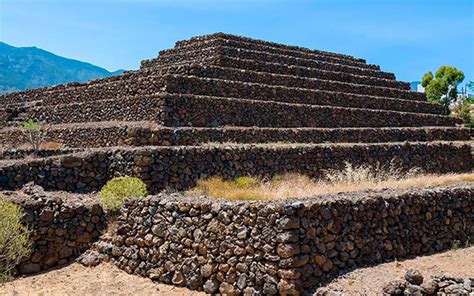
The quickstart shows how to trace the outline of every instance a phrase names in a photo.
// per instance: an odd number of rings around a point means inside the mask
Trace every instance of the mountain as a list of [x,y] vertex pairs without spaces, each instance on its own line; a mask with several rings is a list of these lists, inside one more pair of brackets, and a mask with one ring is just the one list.
[[89,80],[123,73],[124,70],[119,70],[114,72],[110,72],[103,68],[87,63],[76,60],[65,58],[35,47],[15,47],[0,41],[0,93],[36,88],[75,81],[78,82],[84,82]]

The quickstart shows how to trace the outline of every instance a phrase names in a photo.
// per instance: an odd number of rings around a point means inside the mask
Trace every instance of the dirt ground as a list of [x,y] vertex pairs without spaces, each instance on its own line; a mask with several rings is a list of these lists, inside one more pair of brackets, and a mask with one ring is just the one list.
[[77,263],[64,267],[36,275],[17,279],[0,286],[0,295],[16,295],[14,296],[33,295],[49,296],[58,295],[78,295],[82,296],[91,295],[118,295],[122,296],[131,295],[156,295],[177,296],[184,295],[197,296],[206,294],[174,286],[155,283],[149,279],[134,275],[130,275],[109,263],[104,263],[92,268],[85,267]]
[[474,277],[474,246],[467,248],[455,250],[429,256],[424,256],[409,260],[391,262],[367,268],[361,268],[346,274],[334,280],[325,287],[335,291],[340,291],[348,295],[381,295],[383,287],[392,280],[397,279],[403,279],[405,273],[408,269],[413,268],[419,270],[426,279],[432,275],[441,274],[458,277]]
[[[107,262],[91,269],[75,263],[65,267],[36,275],[17,279],[0,286],[0,295],[79,295],[83,296],[88,295],[168,295],[172,296],[185,295],[199,296],[205,294],[186,289],[162,284],[155,283],[148,279],[127,274]],[[332,290],[341,291],[348,295],[380,295],[385,284],[394,279],[401,279],[408,268],[416,268],[426,277],[440,273],[453,276],[464,277],[474,277],[474,246],[465,249],[453,250],[443,253],[430,256],[419,257],[415,259],[383,264],[374,267],[358,269],[332,281],[326,286]]]

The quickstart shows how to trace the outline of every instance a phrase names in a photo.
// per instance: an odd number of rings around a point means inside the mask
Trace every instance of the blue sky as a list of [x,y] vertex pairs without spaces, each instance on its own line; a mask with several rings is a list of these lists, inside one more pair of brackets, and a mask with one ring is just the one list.
[[85,61],[113,70],[138,68],[140,60],[155,57],[160,50],[172,47],[175,41],[199,35],[221,31],[284,43],[350,54],[367,59],[368,63],[381,64],[382,69],[395,73],[398,79],[406,81],[419,80],[426,71],[435,70],[441,65],[452,65],[464,71],[467,79],[474,80],[474,0],[379,0],[361,1],[311,0],[92,0],[0,0],[0,40],[15,46],[36,46],[60,55]]

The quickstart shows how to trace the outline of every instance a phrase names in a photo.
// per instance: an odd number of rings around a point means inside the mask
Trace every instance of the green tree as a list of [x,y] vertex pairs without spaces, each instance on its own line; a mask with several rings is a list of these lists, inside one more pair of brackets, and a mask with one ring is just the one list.
[[472,91],[474,91],[474,81],[469,81],[469,83],[467,83],[467,88],[471,90]]
[[450,104],[456,100],[457,96],[457,85],[463,81],[465,77],[463,72],[459,70],[454,67],[448,66],[442,66],[436,71],[435,75],[430,71],[423,76],[421,84],[425,89],[427,95],[428,101],[434,103],[438,103],[443,104],[444,114],[449,114],[449,108]]

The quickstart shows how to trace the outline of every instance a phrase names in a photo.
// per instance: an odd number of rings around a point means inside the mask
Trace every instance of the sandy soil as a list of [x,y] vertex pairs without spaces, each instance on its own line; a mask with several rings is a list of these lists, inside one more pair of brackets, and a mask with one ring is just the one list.
[[346,274],[332,281],[325,287],[335,291],[341,291],[348,295],[381,295],[382,290],[385,285],[392,280],[397,279],[403,279],[405,272],[411,268],[418,269],[426,279],[432,275],[441,274],[458,277],[474,277],[474,246],[468,248],[455,250],[429,256],[417,257],[415,259],[388,263],[368,268],[362,268]]
[[[75,263],[66,267],[36,275],[17,279],[0,286],[0,295],[96,295],[168,295],[172,296],[185,295],[197,296],[206,294],[177,287],[155,283],[148,279],[133,275],[130,275],[108,263],[91,268],[84,267],[79,264]],[[426,277],[440,273],[453,276],[464,277],[474,277],[474,246],[469,248],[454,250],[430,256],[419,257],[415,259],[383,264],[374,267],[358,269],[332,281],[326,286],[332,290],[343,292],[348,295],[380,295],[385,284],[394,279],[402,279],[407,269],[414,268],[419,270]]]
[[41,295],[45,296],[56,295],[78,295],[82,296],[89,295],[164,295],[175,296],[184,295],[197,296],[206,294],[177,287],[155,283],[149,279],[134,275],[130,275],[109,263],[103,263],[96,267],[88,268],[76,263],[63,268],[54,270],[36,275],[17,279],[11,282],[0,285],[0,295]]

